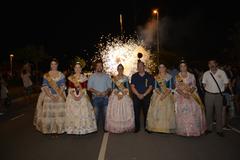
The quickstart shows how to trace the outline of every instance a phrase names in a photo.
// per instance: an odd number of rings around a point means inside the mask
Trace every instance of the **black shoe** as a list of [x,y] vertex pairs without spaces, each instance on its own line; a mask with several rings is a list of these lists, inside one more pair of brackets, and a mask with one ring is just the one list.
[[134,133],[138,133],[139,131],[139,129],[135,129]]
[[224,136],[223,132],[217,132],[217,135],[221,137],[225,137]]
[[145,130],[146,132],[150,134],[152,133],[152,132],[146,129]]
[[211,134],[213,132],[211,130],[207,130],[206,132],[205,130],[205,135]]

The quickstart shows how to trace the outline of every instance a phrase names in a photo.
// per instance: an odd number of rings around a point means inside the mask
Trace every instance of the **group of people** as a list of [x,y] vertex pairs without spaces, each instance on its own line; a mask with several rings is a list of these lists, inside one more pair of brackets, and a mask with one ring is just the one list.
[[[12,104],[11,90],[11,88],[9,92],[9,86],[11,86],[11,82],[9,85],[9,79],[6,74],[4,75],[1,71],[0,73],[0,116],[8,114],[10,112],[10,108]],[[26,103],[29,103],[32,99],[33,87],[33,83],[31,79],[31,72],[29,64],[25,65],[21,71],[20,78],[21,76],[21,81],[23,85],[24,95],[24,99]],[[15,76],[14,79],[15,81]],[[11,78],[13,78],[12,76]]]
[[[140,60],[137,65],[137,72],[131,76],[131,81],[124,73],[124,67],[121,63],[117,67],[118,75],[110,76],[103,71],[103,64],[100,60],[95,63],[95,72],[88,78],[81,72],[85,65],[82,60],[74,62],[74,73],[66,78],[58,69],[58,60],[52,59],[50,66],[51,70],[43,75],[42,91],[39,96],[34,117],[34,124],[37,130],[45,134],[60,134],[64,133],[81,135],[95,132],[102,127],[105,132],[115,133],[134,132],[139,132],[141,128],[141,112],[143,112],[144,122],[144,129],[149,133],[155,132],[162,133],[172,133],[183,136],[199,136],[205,133],[208,134],[212,132],[213,128],[213,120],[216,117],[216,129],[218,136],[223,136],[222,110],[223,108],[223,93],[228,84],[228,79],[224,71],[218,68],[216,60],[208,60],[209,70],[204,73],[202,83],[205,89],[205,98],[203,102],[198,94],[195,76],[189,72],[187,63],[183,60],[180,61],[179,66],[180,72],[173,76],[167,72],[166,64],[162,63],[158,66],[158,73],[155,77],[146,71],[144,63]],[[216,116],[212,114],[215,109]]]

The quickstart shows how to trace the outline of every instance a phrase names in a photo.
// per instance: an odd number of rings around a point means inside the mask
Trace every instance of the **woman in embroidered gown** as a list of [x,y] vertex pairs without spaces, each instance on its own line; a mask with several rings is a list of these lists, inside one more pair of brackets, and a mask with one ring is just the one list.
[[194,75],[188,72],[187,69],[187,65],[186,63],[183,59],[180,63],[180,72],[176,77],[176,92],[175,96],[176,100],[175,104],[176,116],[176,132],[178,135],[185,136],[199,136],[205,132],[206,128],[206,121],[205,117],[204,106],[197,92],[196,83]]
[[155,78],[155,86],[151,100],[149,110],[148,109],[147,122],[146,129],[151,132],[174,133],[175,129],[175,124],[174,101],[172,93],[173,85],[173,79],[171,75],[167,73],[166,69],[167,69],[164,64],[160,64],[158,70],[159,68],[159,73]]
[[39,96],[36,108],[34,119],[34,126],[35,124],[37,130],[45,134],[60,134],[65,132],[65,96],[64,92],[65,88],[65,77],[62,73],[57,70],[58,66],[58,62],[55,58],[51,62],[51,70],[47,73],[44,74],[43,79],[42,87],[42,91]]
[[134,116],[133,102],[129,95],[129,82],[127,76],[123,75],[124,68],[122,64],[119,64],[117,68],[118,72],[118,75],[112,78],[113,82],[113,91],[109,99],[109,103],[107,109],[106,117],[105,130],[108,131],[112,133],[118,133],[129,132],[133,131],[135,127]]
[[81,135],[91,133],[97,131],[97,128],[95,116],[94,112],[93,107],[91,104],[86,90],[87,86],[87,77],[83,74],[81,74],[82,69],[85,65],[85,63],[82,59],[82,61],[77,61],[75,64],[74,68],[75,74],[72,75],[68,77],[69,82],[68,97],[67,95],[66,106],[66,133],[69,134],[74,134]]

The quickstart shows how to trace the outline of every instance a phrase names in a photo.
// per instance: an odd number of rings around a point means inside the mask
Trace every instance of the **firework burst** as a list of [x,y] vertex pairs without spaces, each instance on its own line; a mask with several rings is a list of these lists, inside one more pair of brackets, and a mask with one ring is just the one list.
[[104,68],[107,73],[111,75],[116,75],[117,73],[117,67],[120,63],[121,64],[125,67],[124,71],[125,75],[130,76],[137,71],[137,63],[139,59],[138,58],[137,54],[140,53],[143,55],[141,59],[146,65],[147,66],[147,70],[151,72],[151,69],[156,66],[152,59],[151,55],[149,51],[144,48],[143,42],[132,37],[118,37],[113,38],[110,36],[108,36],[106,41],[103,41],[107,37],[103,37],[100,39],[104,42],[100,42],[97,47],[98,49],[98,54],[99,52],[98,58],[101,58],[103,62]]

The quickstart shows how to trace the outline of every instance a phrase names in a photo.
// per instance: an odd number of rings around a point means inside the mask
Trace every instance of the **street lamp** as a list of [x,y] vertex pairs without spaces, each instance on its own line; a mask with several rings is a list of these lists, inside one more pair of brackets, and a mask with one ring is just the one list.
[[[160,49],[159,46],[160,48],[159,41],[159,13],[158,9],[154,9],[153,12],[154,15],[155,13],[156,17],[156,29],[157,39],[156,37],[157,41],[157,47],[158,57],[160,53]],[[159,62],[159,57],[158,60]]]
[[121,33],[123,33],[123,18],[121,13],[120,15],[120,25]]
[[11,77],[13,74],[13,59],[14,55],[12,54],[10,54],[10,71]]

